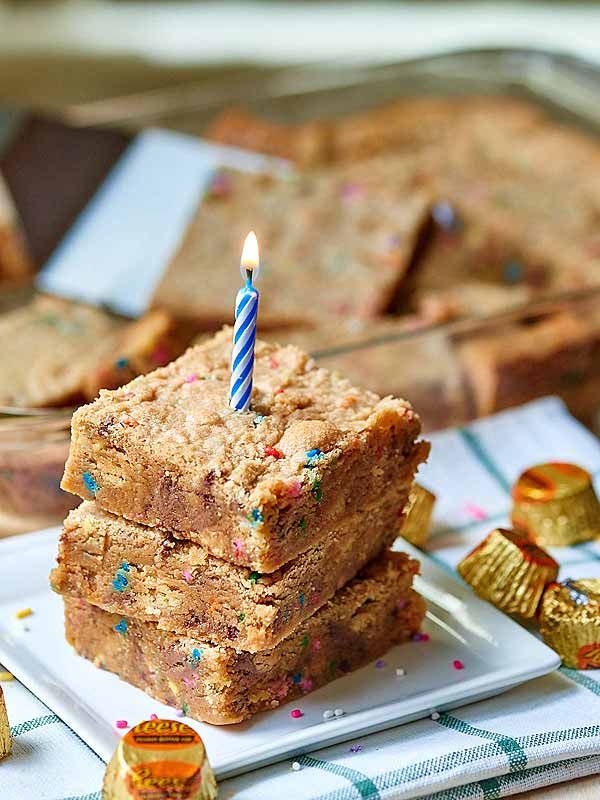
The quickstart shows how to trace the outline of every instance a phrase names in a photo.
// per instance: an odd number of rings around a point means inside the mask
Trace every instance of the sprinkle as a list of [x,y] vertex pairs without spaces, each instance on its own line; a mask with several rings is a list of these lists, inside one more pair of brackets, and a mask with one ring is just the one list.
[[460,670],[464,669],[464,665],[463,662],[457,659],[453,661],[453,666],[456,670]]
[[259,581],[262,576],[260,572],[253,571],[250,575],[249,577],[250,583],[254,585],[255,584]]
[[176,715],[179,717],[181,717],[185,716],[185,711],[181,709],[176,711]]
[[195,382],[198,379],[196,373],[192,373],[185,378],[184,382],[188,384]]
[[282,458],[285,456],[278,449],[270,446],[266,446],[264,451],[266,456],[271,456],[277,460]]
[[121,592],[126,590],[128,586],[129,582],[127,578],[122,573],[118,572],[116,578],[112,581],[112,585],[115,590]]
[[226,174],[222,173],[218,173],[214,175],[208,189],[209,193],[214,196],[219,197],[227,195],[231,188],[231,178]]
[[159,366],[164,365],[170,360],[170,353],[166,346],[162,345],[158,345],[155,349],[151,355],[151,358],[154,363]]
[[11,673],[7,671],[0,671],[0,682],[3,682],[10,681],[14,680],[14,675]]
[[114,627],[115,631],[120,633],[125,636],[127,633],[127,623],[125,619],[121,617],[121,620]]
[[466,502],[464,506],[465,509],[470,516],[477,520],[482,521],[487,519],[487,514],[482,508],[475,504],[470,502]]
[[16,612],[15,617],[20,620],[28,617],[33,614],[33,612],[31,608],[28,607]]
[[364,746],[360,745],[352,745],[349,750],[349,752],[353,753],[357,753],[362,751]]
[[503,271],[503,277],[505,282],[511,284],[517,283],[523,278],[523,267],[517,260],[511,260],[505,264]]
[[182,708],[183,715],[187,716],[189,712],[189,706],[187,703],[183,703]]
[[301,681],[300,684],[301,689],[305,692],[309,692],[313,690],[314,688],[314,681],[310,678],[306,678]]
[[253,523],[254,527],[263,522],[263,518],[260,509],[254,508],[250,515],[250,521]]
[[239,539],[234,539],[233,542],[234,554],[236,558],[238,558],[242,555],[244,547],[243,546],[243,542]]
[[325,720],[329,720],[334,718],[335,714],[333,710],[331,709],[326,709],[323,713],[323,719]]
[[291,767],[293,771],[300,771],[302,768],[299,762],[295,761],[293,761]]
[[157,714],[154,714],[154,713],[150,715],[150,719],[153,720],[157,720],[158,718]]
[[274,391],[274,395],[278,395],[283,393],[285,391],[284,387],[280,387]]
[[302,675],[300,671],[292,676],[292,682],[295,684],[299,684],[302,679]]
[[301,593],[299,596],[299,607],[302,608],[303,606],[305,601],[305,597],[304,593]]
[[382,659],[380,659],[376,661],[375,666],[378,669],[383,669],[385,666],[385,661]]
[[429,641],[429,635],[425,633],[424,633],[416,632],[418,633],[414,633],[411,637],[412,641],[423,641],[425,642]]
[[[302,484],[300,480],[294,479],[288,487],[287,492],[289,496],[296,498],[300,496],[302,489]],[[301,525],[302,528],[302,522]]]
[[320,639],[316,639],[313,643],[313,650],[314,652],[318,652],[320,650],[321,644]]
[[305,517],[302,517],[300,521],[299,526],[302,530],[306,530],[307,528],[307,521]]
[[442,228],[449,231],[456,230],[459,223],[458,218],[453,208],[448,202],[443,201],[435,204],[432,209],[432,216],[435,222]]
[[129,363],[128,359],[126,358],[120,358],[116,360],[115,365],[118,369],[122,369],[126,367]]
[[85,485],[89,492],[94,493],[98,490],[98,486],[96,481],[88,471],[83,473],[83,480]]
[[305,466],[307,468],[311,468],[315,466],[318,461],[325,456],[319,448],[314,448],[305,452],[308,460]]
[[291,717],[295,719],[297,719],[303,717],[303,712],[299,709],[293,709],[290,713]]
[[130,566],[128,562],[127,561],[123,561],[121,565],[121,570],[128,572],[130,571]]
[[272,369],[275,369],[279,367],[280,363],[276,357],[272,356],[271,356],[269,360],[269,364]]
[[431,713],[430,718],[431,720],[435,721],[439,720],[440,716],[440,714],[436,711],[435,711]]
[[406,670],[403,668],[397,668],[395,673],[397,678],[405,677],[406,675]]
[[408,604],[408,600],[402,599],[398,601],[396,605],[399,610],[402,610],[406,608]]
[[265,419],[265,415],[257,414],[253,420],[253,425],[256,427],[262,423]]
[[301,648],[303,648],[303,649],[307,647],[309,643],[309,636],[307,635],[305,635],[302,640],[301,643]]
[[321,479],[317,479],[313,484],[312,489],[312,494],[316,501],[319,502],[321,501],[323,494],[321,483]]
[[245,613],[240,613],[238,617],[239,622],[244,622],[245,618]]
[[124,729],[128,727],[128,722],[125,720],[117,720],[115,724],[118,729]]
[[183,573],[183,577],[186,582],[186,583],[190,583],[193,579],[192,573],[188,570],[184,570]]
[[345,715],[345,711],[344,710],[340,708],[336,708],[334,711],[334,716],[337,718],[341,717]]
[[190,657],[190,661],[193,669],[197,667],[202,657],[203,653],[203,648],[194,648]]
[[358,199],[366,194],[366,190],[363,186],[358,183],[346,183],[341,189],[341,197],[343,201],[346,201],[354,199]]

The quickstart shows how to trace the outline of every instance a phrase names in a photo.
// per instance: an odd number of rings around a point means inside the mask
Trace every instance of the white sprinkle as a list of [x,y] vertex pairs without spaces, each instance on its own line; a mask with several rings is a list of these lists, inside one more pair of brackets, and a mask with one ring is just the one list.
[[398,677],[398,678],[406,676],[406,670],[403,668],[397,668],[396,671],[396,677]]
[[335,717],[340,717],[344,716],[345,713],[343,709],[339,708],[336,708],[334,712]]
[[301,766],[299,762],[295,761],[291,764],[293,772],[294,771],[300,771],[302,767]]
[[335,715],[334,711],[331,709],[326,709],[323,713],[323,719],[327,720],[332,719]]
[[431,720],[435,721],[439,720],[440,716],[440,714],[436,711],[435,711],[431,713],[430,718]]

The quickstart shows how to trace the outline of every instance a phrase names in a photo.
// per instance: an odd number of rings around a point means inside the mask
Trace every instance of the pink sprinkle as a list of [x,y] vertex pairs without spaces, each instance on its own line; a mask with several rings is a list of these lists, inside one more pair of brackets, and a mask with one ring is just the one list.
[[376,661],[375,666],[378,669],[382,669],[385,667],[385,663],[383,659],[380,659]]
[[312,594],[311,599],[311,605],[316,606],[320,605],[320,594],[316,592]]
[[185,383],[192,383],[196,381],[197,379],[197,375],[194,373],[191,374],[185,378]]
[[303,717],[303,712],[299,709],[293,709],[290,713],[291,717],[295,719],[297,719]]
[[157,720],[158,718],[159,717],[155,714],[151,714],[150,717],[151,720]]
[[348,183],[343,186],[341,191],[341,195],[344,200],[347,200],[364,196],[366,192],[364,187],[357,183]]
[[300,480],[296,479],[288,486],[287,492],[289,496],[296,498],[300,496],[302,488],[302,484]]
[[421,633],[420,632],[413,634],[412,637],[411,637],[413,641],[421,641],[425,642],[429,641],[429,635],[426,633]]
[[243,542],[239,539],[234,539],[233,541],[234,553],[235,557],[238,558],[242,555],[243,551]]
[[453,662],[453,666],[456,670],[460,670],[464,669],[464,663],[459,660],[454,660]]
[[314,686],[314,681],[310,678],[306,678],[308,679],[303,679],[300,683],[300,685],[301,689],[305,692],[309,692],[313,690]]
[[184,580],[188,583],[190,583],[193,579],[191,572],[188,570],[184,570],[183,572],[183,576]]
[[321,644],[320,640],[318,639],[316,639],[313,643],[313,649],[316,653],[317,652],[320,650]]
[[482,521],[487,519],[487,515],[485,511],[479,506],[471,502],[467,502],[464,506],[465,509],[468,514],[478,521]]
[[401,610],[403,610],[407,605],[407,601],[403,599],[397,602],[397,608]]
[[128,722],[125,720],[117,720],[116,723],[116,727],[119,729],[124,729],[128,727]]
[[185,712],[182,710],[177,710],[176,712],[176,716],[180,717],[184,717],[185,716]]
[[168,363],[170,356],[170,354],[166,347],[160,344],[153,352],[151,357],[154,362],[159,366]]
[[277,358],[273,356],[269,359],[269,364],[272,369],[274,369],[279,368],[280,364]]

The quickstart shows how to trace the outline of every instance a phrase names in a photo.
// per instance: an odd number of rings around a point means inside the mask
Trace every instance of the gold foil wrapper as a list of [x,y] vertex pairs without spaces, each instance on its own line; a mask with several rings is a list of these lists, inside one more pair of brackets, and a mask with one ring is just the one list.
[[507,613],[519,615],[526,618],[534,617],[546,585],[555,580],[558,574],[559,566],[546,552],[530,541],[526,535],[521,532],[503,529],[495,529],[469,554],[459,563],[458,570],[463,579],[470,584],[476,593]]
[[10,754],[12,747],[12,737],[2,688],[0,686],[0,759],[5,757]]
[[546,644],[558,653],[566,666],[575,669],[585,669],[600,668],[600,579],[584,579],[580,580],[569,580],[562,583],[553,583],[545,590],[540,613],[540,630]]
[[552,462],[532,467],[521,474],[513,488],[512,494],[513,498],[512,523],[514,527],[527,533],[531,540],[543,546],[567,546],[600,536],[600,504],[594,490],[590,474],[576,465],[558,462]]
[[421,547],[425,544],[428,538],[431,526],[431,519],[436,498],[434,494],[415,483],[409,495],[408,502],[400,532],[401,536],[416,546]]
[[102,791],[102,800],[214,800],[218,792],[216,782],[201,738],[191,727],[180,721],[155,719],[139,723],[122,738],[106,770]]

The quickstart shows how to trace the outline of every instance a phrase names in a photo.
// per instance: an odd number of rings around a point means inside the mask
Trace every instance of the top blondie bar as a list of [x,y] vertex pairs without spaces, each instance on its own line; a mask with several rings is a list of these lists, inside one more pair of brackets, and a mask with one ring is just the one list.
[[73,418],[71,448],[62,487],[86,499],[94,498],[100,507],[126,518],[173,532],[176,536],[198,542],[216,556],[261,572],[271,572],[326,538],[331,529],[350,514],[383,498],[396,503],[401,516],[417,466],[427,457],[428,444],[417,440],[421,421],[408,402],[359,389],[339,375],[318,367],[300,349],[257,342],[251,411],[238,412],[228,408],[232,333],[227,327],[210,340],[190,350],[174,362],[113,391],[102,391],[98,400],[77,410]]

